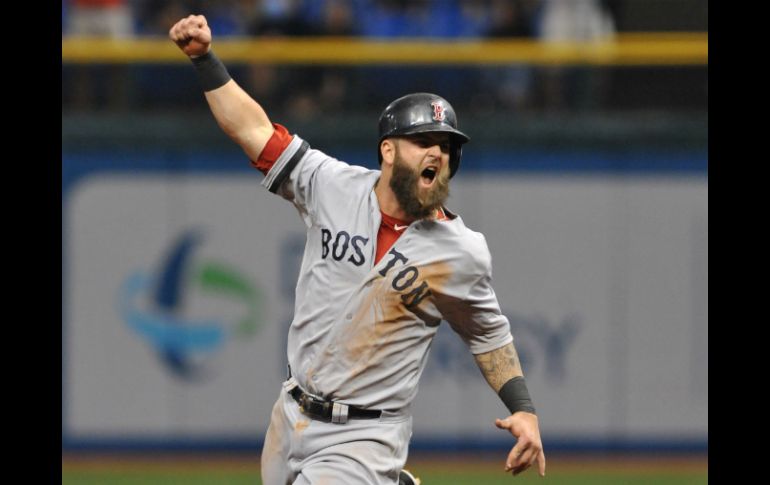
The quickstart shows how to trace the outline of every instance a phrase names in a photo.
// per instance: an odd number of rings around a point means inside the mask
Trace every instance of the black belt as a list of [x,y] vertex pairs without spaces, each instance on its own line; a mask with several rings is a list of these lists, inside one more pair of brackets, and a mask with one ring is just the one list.
[[[377,410],[368,410],[352,406],[321,400],[305,393],[297,386],[288,392],[298,403],[302,412],[312,418],[326,422],[344,423],[349,419],[376,419],[381,417],[381,411]],[[335,410],[335,403],[337,407]]]

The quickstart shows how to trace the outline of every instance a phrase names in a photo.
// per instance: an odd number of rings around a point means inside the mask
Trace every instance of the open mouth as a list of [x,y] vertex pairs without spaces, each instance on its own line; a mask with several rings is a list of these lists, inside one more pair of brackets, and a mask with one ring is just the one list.
[[425,185],[431,185],[435,179],[436,175],[437,175],[437,171],[436,167],[429,167],[424,169],[421,173],[421,179]]

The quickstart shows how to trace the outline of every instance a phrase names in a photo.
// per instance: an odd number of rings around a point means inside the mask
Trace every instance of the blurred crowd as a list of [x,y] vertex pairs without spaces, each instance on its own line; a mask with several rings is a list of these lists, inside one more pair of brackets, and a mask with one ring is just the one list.
[[[617,0],[164,0],[62,0],[62,26],[64,35],[128,37],[145,36],[164,36],[177,20],[192,13],[205,15],[216,39],[228,36],[354,36],[366,38],[532,38],[543,42],[578,40],[605,39],[615,34]],[[471,67],[401,67],[273,66],[258,64],[247,66],[229,66],[240,84],[256,98],[309,116],[326,109],[344,110],[364,103],[378,106],[419,86],[467,104],[475,110],[536,108],[548,110],[580,109],[584,105],[601,103],[602,75],[594,70],[569,67],[535,69],[524,65],[494,66],[482,69]],[[94,102],[88,82],[93,82],[93,69],[82,68],[71,96],[63,96],[75,107],[89,108]],[[123,66],[104,74],[113,88],[142,81]],[[116,106],[129,104],[131,85],[120,89],[112,89],[109,102]]]
[[[191,13],[206,15],[216,36],[289,35],[347,35],[370,37],[473,37],[496,36],[531,37],[585,37],[601,35],[612,29],[612,17],[617,9],[618,0],[63,0],[62,17],[65,34],[164,35],[176,20]],[[82,20],[89,17],[106,19],[101,22],[90,22]]]

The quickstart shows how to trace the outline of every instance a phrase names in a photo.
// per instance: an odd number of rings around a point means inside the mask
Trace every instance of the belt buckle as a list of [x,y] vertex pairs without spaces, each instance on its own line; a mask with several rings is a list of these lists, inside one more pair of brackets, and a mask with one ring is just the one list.
[[332,416],[330,403],[319,400],[305,393],[301,394],[299,402],[300,411],[309,416],[321,421],[328,422],[332,422]]
[[[349,406],[347,405],[331,401],[322,400],[306,393],[299,389],[298,403],[300,412],[312,418],[325,422],[329,422],[337,424],[344,424],[348,422],[349,414]],[[287,390],[290,393],[298,387],[296,380],[292,377],[284,386]]]

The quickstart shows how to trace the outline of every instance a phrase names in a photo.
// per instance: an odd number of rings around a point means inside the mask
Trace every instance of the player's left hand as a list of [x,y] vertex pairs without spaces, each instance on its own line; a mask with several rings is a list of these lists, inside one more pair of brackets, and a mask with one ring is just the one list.
[[505,472],[511,471],[514,476],[528,469],[533,463],[538,462],[539,476],[544,477],[546,463],[539,431],[538,419],[536,415],[523,411],[519,411],[504,419],[496,419],[495,423],[498,428],[508,430],[518,440],[506,459]]
[[205,17],[201,15],[191,15],[178,21],[169,31],[169,36],[184,53],[192,58],[200,56],[209,52],[212,41],[212,33]]

